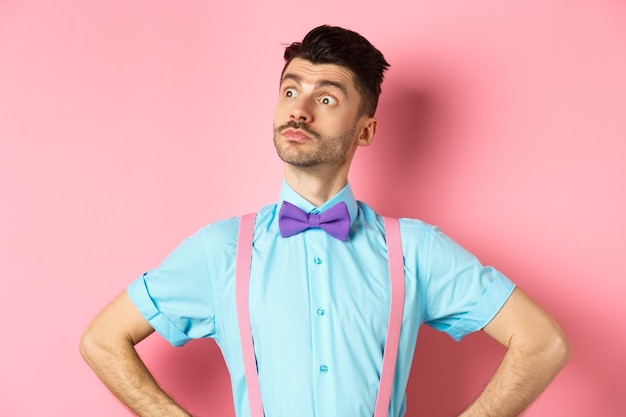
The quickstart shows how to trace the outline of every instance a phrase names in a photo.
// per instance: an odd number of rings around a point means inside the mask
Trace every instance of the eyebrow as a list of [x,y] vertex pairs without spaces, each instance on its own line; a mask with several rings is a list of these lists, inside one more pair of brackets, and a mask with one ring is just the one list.
[[[315,88],[318,88],[326,86],[331,86],[337,88],[342,91],[343,95],[347,97],[348,95],[347,88],[343,83],[336,81],[323,79],[318,81],[315,85]],[[292,80],[301,85],[303,81],[301,77],[293,73],[285,73],[281,80],[281,85],[287,80]]]

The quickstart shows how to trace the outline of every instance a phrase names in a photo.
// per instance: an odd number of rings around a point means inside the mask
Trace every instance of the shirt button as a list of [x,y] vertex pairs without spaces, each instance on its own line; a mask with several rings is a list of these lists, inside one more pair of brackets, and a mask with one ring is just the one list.
[[321,373],[325,373],[324,374],[328,372],[328,366],[324,365],[321,365],[320,368],[319,367]]
[[324,316],[326,312],[324,308],[318,308],[316,311],[317,315],[322,316]]
[[314,259],[314,263],[318,265],[322,264],[322,259],[318,257],[315,257]]

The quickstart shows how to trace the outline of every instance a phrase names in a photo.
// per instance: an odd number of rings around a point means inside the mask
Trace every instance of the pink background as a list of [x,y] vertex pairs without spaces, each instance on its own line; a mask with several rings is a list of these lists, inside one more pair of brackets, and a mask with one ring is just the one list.
[[[78,355],[79,334],[99,309],[145,269],[155,266],[183,238],[210,221],[254,210],[276,199],[283,171],[271,144],[271,124],[284,43],[300,39],[310,28],[326,22],[359,30],[384,52],[392,66],[385,81],[379,114],[380,128],[374,145],[358,153],[350,179],[357,195],[384,214],[421,218],[437,225],[489,264],[494,264],[517,282],[561,322],[576,348],[572,361],[526,415],[531,416],[623,416],[626,411],[624,298],[626,218],[626,4],[616,0],[507,2],[492,0],[434,2],[385,0],[374,6],[355,0],[300,3],[220,2],[109,1],[105,2],[3,0],[0,4],[0,261],[3,290],[0,294],[0,416],[98,416],[127,415],[122,406],[107,392]],[[422,332],[409,387],[409,416],[451,416],[471,400],[494,369],[504,350],[480,333],[458,343],[427,328]],[[232,416],[230,388],[221,356],[211,341],[198,341],[176,350],[156,336],[141,344],[139,349],[162,384],[198,415]]]

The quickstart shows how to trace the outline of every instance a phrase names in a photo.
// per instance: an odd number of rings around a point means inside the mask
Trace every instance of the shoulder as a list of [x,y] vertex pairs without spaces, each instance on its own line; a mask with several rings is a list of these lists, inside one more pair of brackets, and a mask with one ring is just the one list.
[[[416,253],[420,251],[428,250],[433,240],[440,239],[445,236],[437,226],[428,223],[420,219],[412,218],[398,218],[404,253]],[[372,207],[361,201],[358,201],[359,215],[362,220],[365,230],[377,230],[383,235],[385,234],[384,229],[384,217],[392,217],[390,216],[384,216],[376,212]]]
[[[428,237],[432,234],[440,233],[439,228],[422,220],[413,218],[398,218],[403,241],[405,238],[412,239]],[[373,224],[374,223],[379,223],[382,231],[384,217],[391,217],[389,216],[384,216],[378,213],[370,206],[362,201],[358,201],[359,213],[365,223]]]
[[425,233],[429,234],[439,230],[439,228],[424,221],[419,219],[407,218],[398,218],[402,232],[411,233]]
[[201,228],[201,229],[196,233],[205,238],[208,237],[216,238],[221,237],[227,237],[233,234],[237,233],[240,217],[241,216],[234,216],[232,217],[218,220],[210,223]]
[[[240,220],[243,215],[241,215],[215,221],[206,225],[196,232],[196,235],[201,238],[204,242],[208,244],[225,243],[236,244]],[[274,214],[275,210],[276,204],[272,204],[263,207],[254,214],[256,214],[255,229],[261,228],[270,221]]]

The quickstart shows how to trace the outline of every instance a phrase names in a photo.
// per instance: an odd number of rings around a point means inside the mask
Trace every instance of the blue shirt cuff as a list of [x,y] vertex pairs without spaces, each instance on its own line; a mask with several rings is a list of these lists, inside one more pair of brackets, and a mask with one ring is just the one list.
[[478,301],[471,310],[466,315],[446,331],[454,340],[459,341],[468,334],[480,330],[490,322],[500,310],[515,288],[515,284],[503,275],[498,272],[498,276],[492,282]]
[[179,329],[161,313],[155,305],[147,290],[143,275],[131,283],[127,288],[127,292],[133,302],[143,316],[159,334],[174,346],[181,346],[188,342],[191,338]]

